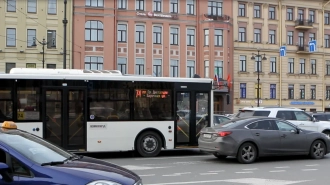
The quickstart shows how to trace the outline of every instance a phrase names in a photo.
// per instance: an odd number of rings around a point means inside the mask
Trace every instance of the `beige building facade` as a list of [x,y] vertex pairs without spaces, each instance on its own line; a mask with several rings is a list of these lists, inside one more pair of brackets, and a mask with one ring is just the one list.
[[[234,80],[233,84],[234,92],[234,112],[237,112],[240,108],[252,106],[257,107],[257,82],[258,72],[257,67],[259,62],[260,86],[259,84],[260,99],[259,103],[261,107],[268,106],[296,107],[310,111],[327,111],[330,105],[330,2],[319,0],[314,1],[294,0],[264,0],[262,1],[234,1],[234,22],[236,26],[234,30]],[[316,40],[316,52],[309,52],[309,41]],[[280,57],[280,46],[286,47],[286,56]],[[258,49],[262,58],[265,56],[267,60],[258,60]],[[250,58],[255,55],[255,60]]]
[[[0,32],[0,73],[8,73],[12,67],[16,67],[23,68],[27,67],[32,68],[63,68],[63,52],[64,34],[62,21],[64,17],[64,0],[45,0],[41,1],[33,0],[9,0],[7,1],[0,1],[0,23],[1,27]],[[66,68],[70,68],[71,64],[71,52],[72,44],[71,40],[72,30],[71,22],[72,18],[72,1],[68,1],[67,6],[67,18],[68,22],[67,27],[67,57]],[[43,57],[45,58],[43,63]]]

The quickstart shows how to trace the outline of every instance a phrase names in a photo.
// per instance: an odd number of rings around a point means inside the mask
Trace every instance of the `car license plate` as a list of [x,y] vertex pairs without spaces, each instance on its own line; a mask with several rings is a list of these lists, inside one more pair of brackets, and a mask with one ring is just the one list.
[[210,134],[203,134],[203,137],[206,138],[211,138],[213,136]]

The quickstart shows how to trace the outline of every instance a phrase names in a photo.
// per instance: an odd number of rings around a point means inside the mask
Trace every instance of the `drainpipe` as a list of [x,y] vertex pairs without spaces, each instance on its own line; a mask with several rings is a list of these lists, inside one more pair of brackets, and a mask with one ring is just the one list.
[[[280,62],[279,67],[279,105],[281,108],[282,104],[282,57],[279,57],[279,64]],[[280,0],[278,1],[279,13],[279,45],[282,46],[282,0]]]
[[[323,45],[322,43],[323,49],[323,58],[322,67],[323,71],[322,78],[322,111],[326,110],[325,109],[325,77],[324,73],[325,65],[325,54],[324,50],[325,42],[323,38]],[[325,23],[324,14],[325,16],[325,9],[326,5],[330,3],[330,0],[326,2],[322,7],[322,37],[324,37],[325,29],[324,27]]]

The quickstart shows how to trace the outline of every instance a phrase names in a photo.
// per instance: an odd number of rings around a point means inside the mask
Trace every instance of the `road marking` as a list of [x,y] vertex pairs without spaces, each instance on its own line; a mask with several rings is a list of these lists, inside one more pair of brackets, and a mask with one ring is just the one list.
[[174,173],[177,174],[183,175],[186,174],[191,174],[191,172],[181,172],[179,173]]
[[141,166],[127,165],[125,166],[121,166],[124,168],[126,168],[130,170],[144,170],[159,169],[174,167],[172,166],[155,167]]
[[161,175],[166,177],[167,176],[180,176],[180,174],[170,174],[166,175]]
[[239,174],[248,173],[254,173],[251,171],[247,171],[243,172],[234,172],[237,173],[241,173]]
[[200,175],[214,175],[219,173],[200,173]]
[[285,172],[287,170],[274,170],[272,171],[268,171],[272,173],[275,172]]
[[156,174],[147,174],[143,175],[138,175],[141,177],[156,176],[154,175]]
[[288,166],[283,166],[279,167],[274,167],[279,169],[286,168],[291,168]]
[[201,184],[210,183],[223,182],[240,183],[252,185],[266,185],[264,184],[273,185],[286,185],[299,183],[311,181],[311,180],[292,181],[279,180],[269,179],[251,178],[245,178],[241,179],[234,179],[218,180],[200,181],[194,181],[176,182],[161,183],[147,184],[144,185],[174,185],[193,184]]
[[174,159],[189,158],[203,158],[210,157],[210,155],[205,155],[207,156],[193,156],[177,157],[164,157],[148,158],[137,158],[134,160],[159,160]]
[[304,165],[306,166],[310,166],[308,167],[315,166],[319,166],[319,164],[313,164],[309,165]]
[[258,168],[252,168],[248,169],[241,169],[244,170],[249,171],[258,170]]
[[302,169],[302,171],[315,171],[319,169],[317,169]]
[[224,170],[221,170],[217,171],[207,171],[210,173],[215,173],[224,172]]

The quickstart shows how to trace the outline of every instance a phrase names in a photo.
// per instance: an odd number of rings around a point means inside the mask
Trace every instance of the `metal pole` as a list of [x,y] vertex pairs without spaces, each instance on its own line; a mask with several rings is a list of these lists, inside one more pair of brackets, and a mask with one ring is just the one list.
[[45,40],[44,38],[42,43],[43,57],[43,67],[44,69],[45,57],[44,59],[45,55],[45,51],[44,53],[45,49],[44,51],[45,41]]
[[63,47],[63,69],[66,69],[66,44],[67,30],[66,32],[67,24],[68,22],[66,18],[67,8],[67,0],[64,0],[64,18],[62,22],[63,22],[64,34],[63,42],[64,40]]
[[258,51],[257,58],[258,56],[257,63],[258,61],[257,66],[257,71],[258,75],[257,84],[257,107],[259,107],[259,102],[260,96],[259,91],[260,77],[260,73],[259,66],[261,61],[260,60],[259,49]]

